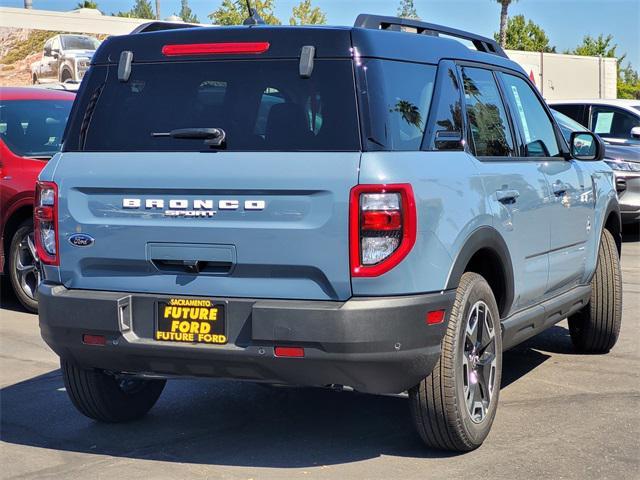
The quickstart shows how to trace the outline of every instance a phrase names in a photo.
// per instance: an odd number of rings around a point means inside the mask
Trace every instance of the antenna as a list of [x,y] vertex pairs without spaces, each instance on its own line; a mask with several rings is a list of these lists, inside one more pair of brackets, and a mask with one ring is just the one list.
[[243,25],[260,25],[260,24],[264,25],[265,23],[261,16],[258,14],[257,10],[251,7],[250,0],[246,0],[246,3],[249,15],[243,22]]

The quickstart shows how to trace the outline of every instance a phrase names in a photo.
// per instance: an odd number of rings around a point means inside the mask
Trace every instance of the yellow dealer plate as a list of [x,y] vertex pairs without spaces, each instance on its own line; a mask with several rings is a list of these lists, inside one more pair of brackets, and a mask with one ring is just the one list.
[[225,313],[225,306],[206,299],[171,298],[167,301],[158,302],[155,337],[157,341],[188,343],[227,344]]

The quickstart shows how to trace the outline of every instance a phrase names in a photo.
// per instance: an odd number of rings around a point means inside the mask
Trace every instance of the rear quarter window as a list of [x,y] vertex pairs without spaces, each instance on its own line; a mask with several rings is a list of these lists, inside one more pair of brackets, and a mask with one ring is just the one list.
[[432,98],[437,66],[387,60],[365,59],[358,72],[362,104],[366,145],[368,150],[386,150],[405,151],[420,150]]

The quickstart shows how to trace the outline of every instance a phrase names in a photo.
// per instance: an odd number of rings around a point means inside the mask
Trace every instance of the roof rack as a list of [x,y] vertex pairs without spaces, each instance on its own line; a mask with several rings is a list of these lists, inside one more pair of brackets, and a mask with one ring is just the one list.
[[441,34],[470,41],[478,51],[508,58],[505,52],[495,40],[468,32],[440,25],[423,22],[418,20],[396,17],[372,15],[370,14],[360,14],[355,21],[354,27],[384,30],[412,32],[419,34],[438,36]]
[[130,34],[144,33],[151,32],[176,29],[195,28],[201,26],[201,25],[180,22],[172,22],[154,21],[141,24],[134,29]]

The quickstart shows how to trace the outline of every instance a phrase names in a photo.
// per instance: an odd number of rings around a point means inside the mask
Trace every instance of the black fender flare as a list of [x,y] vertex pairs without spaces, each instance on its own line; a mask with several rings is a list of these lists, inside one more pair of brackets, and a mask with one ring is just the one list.
[[[608,202],[603,219],[602,230],[606,229],[607,221],[612,213],[616,216],[618,230],[617,234],[611,232],[615,240],[619,255],[620,255],[621,251],[622,239],[622,224],[619,203],[616,197],[612,197]],[[598,241],[598,250],[600,245],[600,238]]]
[[513,267],[509,250],[505,241],[498,231],[494,228],[490,226],[481,226],[472,232],[465,241],[464,245],[455,258],[447,283],[446,289],[454,289],[458,287],[461,278],[471,258],[480,250],[485,249],[491,250],[500,260],[500,266],[503,275],[505,286],[504,296],[500,305],[503,317],[507,316],[513,304],[514,296],[514,280]]
[[60,65],[59,76],[59,80],[62,81],[63,73],[68,70],[72,80],[74,77],[74,65],[67,61],[65,61]]

